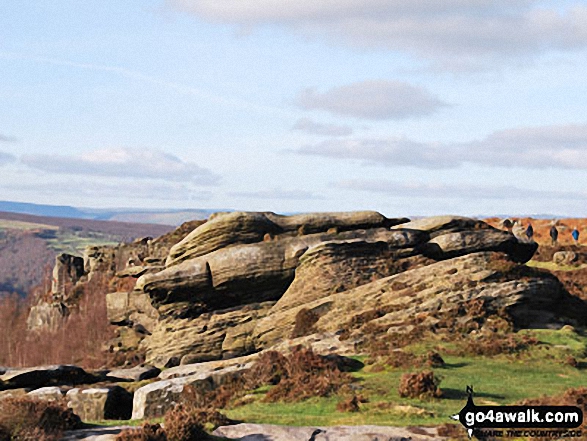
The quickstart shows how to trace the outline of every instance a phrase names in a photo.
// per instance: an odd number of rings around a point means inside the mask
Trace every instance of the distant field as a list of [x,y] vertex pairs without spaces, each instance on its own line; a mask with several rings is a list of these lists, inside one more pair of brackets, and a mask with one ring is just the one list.
[[21,230],[58,230],[59,226],[37,223],[14,220],[0,219],[0,230],[10,229]]
[[122,242],[128,242],[140,237],[157,237],[171,231],[174,227],[165,225],[74,219],[0,212],[0,294],[14,292],[23,296],[34,286],[40,283],[53,266],[55,257],[59,253],[82,255],[85,248],[90,245],[115,245]]

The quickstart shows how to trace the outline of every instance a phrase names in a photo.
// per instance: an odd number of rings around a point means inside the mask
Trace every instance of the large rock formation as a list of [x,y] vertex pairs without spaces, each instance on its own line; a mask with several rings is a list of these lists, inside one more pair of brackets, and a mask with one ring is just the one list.
[[559,326],[565,323],[585,324],[585,304],[567,293],[552,275],[523,266],[536,250],[537,245],[475,219],[447,216],[419,219],[389,219],[375,212],[309,214],[282,216],[271,213],[232,212],[215,214],[207,223],[189,224],[159,239],[146,239],[115,247],[88,248],[85,258],[85,271],[77,283],[101,275],[111,279],[111,292],[106,296],[109,321],[118,326],[117,337],[109,345],[111,351],[138,351],[146,356],[146,361],[159,367],[236,357],[254,353],[293,338],[309,335],[344,335],[359,340],[362,332],[384,333],[406,330],[416,323],[434,327],[443,324],[447,315],[459,316],[470,302],[481,303],[487,316],[496,313],[507,315],[517,327],[542,326]]

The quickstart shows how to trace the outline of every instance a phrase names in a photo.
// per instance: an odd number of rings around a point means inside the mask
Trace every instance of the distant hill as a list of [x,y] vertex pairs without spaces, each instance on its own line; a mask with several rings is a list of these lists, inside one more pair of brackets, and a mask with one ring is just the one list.
[[[112,245],[122,242],[128,242],[140,237],[158,237],[173,230],[175,226],[152,224],[56,217],[48,215],[40,216],[8,212],[0,212],[0,294],[13,293],[23,296],[33,287],[42,282],[43,278],[52,267],[56,254],[64,252],[81,256],[85,247],[89,245]],[[51,213],[73,213],[73,207],[57,207],[48,206]],[[32,205],[31,209],[42,209],[34,204],[23,204]]]
[[231,211],[224,209],[181,209],[159,210],[133,209],[106,209],[84,208],[69,206],[39,204],[20,202],[4,201],[0,201],[0,212],[7,212],[41,216],[67,218],[126,222],[137,223],[148,223],[170,225],[177,226],[189,220],[204,219],[208,218],[212,213],[220,211]]

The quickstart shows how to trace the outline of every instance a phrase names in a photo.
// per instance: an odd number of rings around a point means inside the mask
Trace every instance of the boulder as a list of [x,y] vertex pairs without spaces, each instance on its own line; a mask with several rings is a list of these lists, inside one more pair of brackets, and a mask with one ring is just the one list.
[[163,370],[159,376],[160,380],[167,380],[196,375],[210,374],[228,368],[243,368],[249,365],[258,359],[259,353],[245,356],[237,357],[229,359],[182,365]]
[[[376,440],[395,441],[423,441],[436,440],[441,441],[449,439],[438,435],[438,428],[427,427],[354,426],[308,427],[242,423],[235,425],[218,427],[212,434],[216,436],[245,441],[309,441],[372,441]],[[467,433],[463,428],[463,433]]]
[[248,364],[243,366],[230,366],[211,373],[207,372],[174,379],[155,382],[137,389],[134,395],[132,419],[137,419],[154,418],[162,416],[180,402],[182,392],[187,385],[189,385],[202,392],[208,392],[240,376],[250,368],[252,364]]
[[559,251],[553,254],[552,261],[558,265],[570,265],[576,263],[578,260],[578,256],[576,252],[570,251]]
[[[294,307],[336,292],[342,292],[373,281],[385,277],[404,271],[409,268],[429,263],[431,261],[420,255],[412,246],[416,246],[420,242],[417,237],[410,237],[400,242],[396,241],[386,242],[380,241],[374,242],[358,239],[339,241],[324,242],[310,248],[301,256],[295,279],[284,294],[277,302],[272,311]],[[411,234],[407,236],[418,236]]]
[[[148,363],[161,367],[177,364],[169,361],[175,359],[183,364],[222,359],[224,353],[228,352],[233,356],[251,353],[254,349],[252,343],[252,331],[257,320],[267,314],[274,302],[265,302],[247,305],[242,307],[205,313],[195,318],[180,319],[168,318],[162,319],[157,325],[150,336],[146,337],[142,344],[146,351],[146,359]],[[228,335],[230,336],[226,346],[223,345]]]
[[135,382],[155,378],[161,373],[160,369],[153,366],[147,365],[141,366],[136,366],[132,368],[122,369],[115,369],[111,371],[106,374],[106,379],[112,381],[126,381]]
[[268,348],[289,337],[294,329],[297,314],[303,308],[316,312],[317,319],[313,327],[315,332],[336,332],[346,331],[357,337],[362,335],[364,326],[369,324],[371,334],[376,329],[383,333],[392,330],[400,330],[414,324],[417,316],[429,318],[431,324],[446,313],[453,317],[458,317],[464,304],[476,300],[484,302],[484,314],[491,315],[503,310],[510,315],[515,325],[519,327],[534,327],[561,326],[567,323],[578,323],[583,324],[587,322],[587,304],[567,293],[555,276],[514,263],[505,253],[482,252],[449,259],[413,269],[342,292],[334,293],[289,309],[272,310],[266,317],[258,321],[253,336],[257,349]]
[[111,420],[129,420],[132,414],[132,407],[133,399],[132,394],[119,386],[108,386],[98,388],[82,389],[76,388],[68,391],[66,397],[68,401],[68,405],[73,411],[77,415],[84,421]]
[[56,386],[48,386],[50,387],[45,387],[33,390],[26,395],[39,399],[47,401],[58,401],[64,398],[64,391],[60,388]]
[[438,260],[450,258],[483,251],[501,251],[507,253],[515,262],[524,263],[531,259],[537,249],[538,244],[532,241],[526,241],[517,238],[512,234],[507,232],[494,229],[482,229],[478,230],[468,230],[453,232],[437,235],[421,247],[421,251],[427,256]]
[[74,385],[91,383],[96,381],[95,377],[89,374],[79,367],[71,365],[54,365],[50,366],[35,367],[18,369],[13,369],[0,376],[0,387],[5,389],[28,388],[37,388],[55,385]]

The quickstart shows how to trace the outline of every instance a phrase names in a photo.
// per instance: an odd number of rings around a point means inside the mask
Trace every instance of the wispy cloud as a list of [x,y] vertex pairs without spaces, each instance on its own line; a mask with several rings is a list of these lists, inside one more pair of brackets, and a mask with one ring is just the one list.
[[41,64],[47,64],[94,71],[108,72],[135,81],[152,85],[171,90],[181,95],[191,96],[211,102],[225,107],[242,109],[276,116],[291,117],[293,112],[276,107],[258,104],[234,97],[226,97],[211,93],[205,90],[175,82],[158,78],[126,67],[114,66],[92,63],[82,63],[50,57],[38,56],[31,56],[7,52],[0,52],[0,58],[8,59],[23,60]]
[[269,0],[199,0],[166,0],[172,5],[207,21],[233,24],[245,28],[268,25],[280,25],[302,35],[322,38],[356,47],[379,48],[409,52],[437,61],[449,68],[482,62],[487,67],[494,67],[514,57],[538,55],[549,51],[583,49],[587,46],[587,7],[579,1],[565,3],[531,0],[452,0],[442,1],[416,0],[367,0],[360,2],[353,0],[301,0],[295,1]]
[[221,177],[207,169],[190,162],[186,162],[171,154],[155,150],[140,149],[134,150],[123,148],[108,148],[72,156],[39,154],[35,155],[25,155],[21,157],[21,162],[33,168],[47,172],[62,174],[87,175],[126,178],[124,177],[160,179],[167,181],[182,181],[200,185],[216,185]]
[[363,180],[344,180],[333,183],[332,186],[337,189],[386,194],[390,197],[431,198],[438,199],[458,199],[469,200],[486,199],[509,200],[526,200],[534,198],[541,199],[587,201],[587,192],[563,191],[544,190],[502,185],[490,186],[482,186],[470,183],[450,184],[438,183],[404,182],[383,179]]
[[13,155],[12,154],[0,151],[0,165],[3,165],[14,162],[16,161],[16,157]]
[[0,142],[11,143],[13,143],[17,141],[17,138],[0,134]]
[[308,191],[302,190],[295,190],[273,189],[271,190],[264,190],[245,192],[230,192],[229,195],[234,197],[248,199],[264,199],[287,200],[309,200],[322,199],[322,197]]
[[313,89],[306,89],[299,94],[296,101],[299,106],[308,110],[324,110],[333,114],[375,120],[402,119],[430,115],[446,104],[423,88],[414,86],[404,82],[377,80],[371,80],[351,84],[331,89],[325,92],[321,93]]
[[422,168],[451,168],[458,167],[466,163],[488,166],[529,168],[536,169],[550,168],[567,169],[587,169],[587,124],[581,125],[565,125],[534,127],[526,127],[497,131],[483,139],[469,142],[448,144],[416,142],[407,138],[333,140],[329,140],[317,144],[302,147],[297,150],[298,154],[321,156],[330,158],[359,160],[367,164],[376,164],[390,166],[412,166]]
[[6,183],[0,184],[1,189],[16,192],[30,193],[36,196],[47,196],[53,198],[57,195],[70,198],[108,198],[128,201],[130,193],[133,201],[140,200],[189,201],[206,201],[212,198],[211,191],[196,191],[188,185],[175,182],[161,182],[129,180],[102,180],[98,181],[94,178],[81,176],[64,180],[53,179],[49,182],[42,181],[14,183]]
[[345,125],[325,124],[318,123],[308,118],[302,118],[297,120],[292,129],[293,130],[301,131],[315,135],[328,136],[347,136],[353,134],[353,129],[350,127]]

